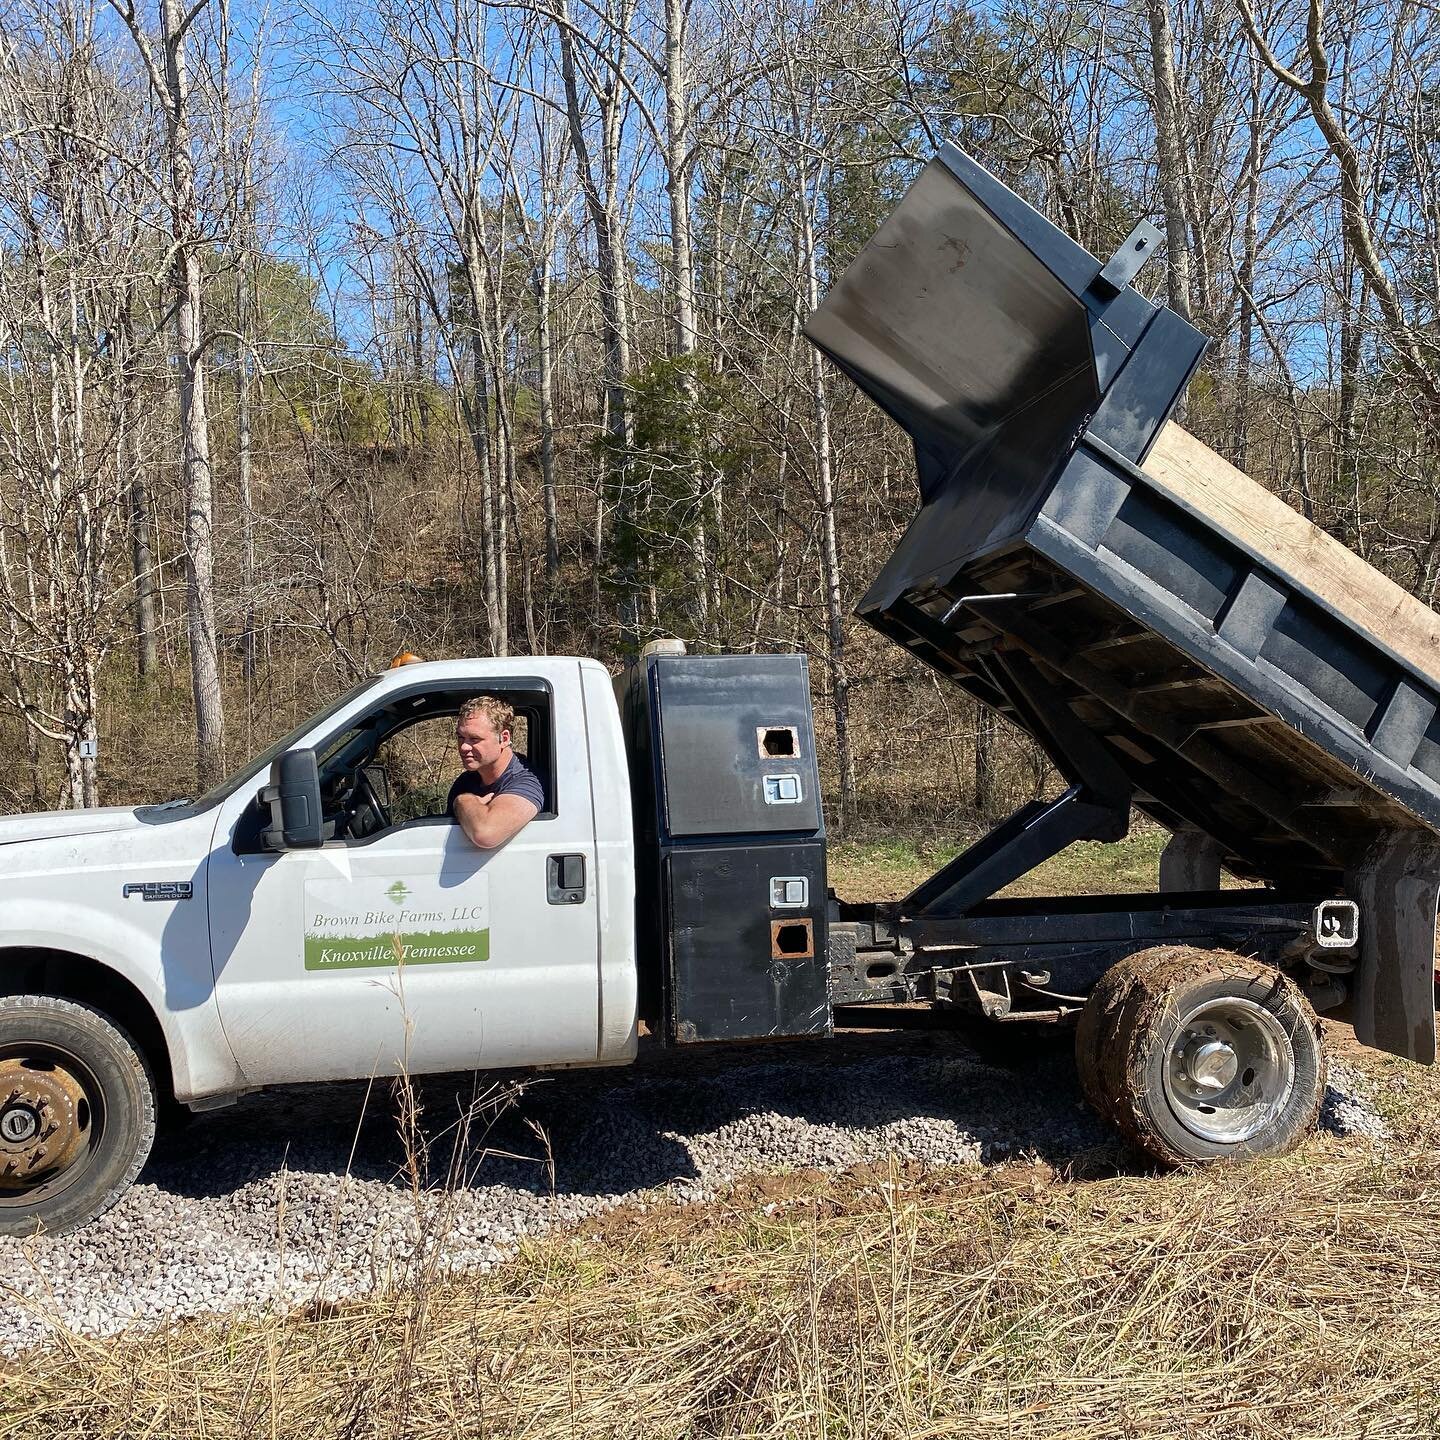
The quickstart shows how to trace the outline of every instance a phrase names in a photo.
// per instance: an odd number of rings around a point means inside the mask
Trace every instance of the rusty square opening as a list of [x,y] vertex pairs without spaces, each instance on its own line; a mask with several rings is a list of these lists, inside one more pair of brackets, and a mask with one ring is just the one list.
[[813,920],[806,918],[771,921],[772,959],[789,959],[814,958]]
[[763,758],[795,758],[800,754],[797,726],[757,726],[757,746],[759,755]]

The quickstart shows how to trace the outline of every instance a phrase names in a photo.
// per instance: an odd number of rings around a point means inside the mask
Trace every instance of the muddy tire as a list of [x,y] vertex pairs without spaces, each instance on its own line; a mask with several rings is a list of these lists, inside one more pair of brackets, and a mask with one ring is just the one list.
[[1082,1089],[1093,1109],[1112,1123],[1119,1123],[1108,1098],[1124,1086],[1124,1062],[1118,1048],[1123,1016],[1133,1014],[1142,991],[1140,987],[1148,975],[1180,954],[1195,953],[1173,947],[1162,947],[1131,954],[1112,966],[1097,983],[1081,1013],[1075,1035],[1075,1054]]
[[1133,1143],[1166,1164],[1285,1153],[1314,1128],[1325,1089],[1326,1062],[1314,1013],[1293,982],[1269,966],[1228,952],[1162,946],[1125,958],[1103,976],[1088,1000],[1076,1030],[1076,1056],[1082,1087],[1090,1104]]
[[156,1128],[156,1087],[140,1050],[114,1022],[84,1005],[47,995],[0,996],[0,1235],[55,1233],[76,1227],[108,1210],[134,1181],[149,1154]]

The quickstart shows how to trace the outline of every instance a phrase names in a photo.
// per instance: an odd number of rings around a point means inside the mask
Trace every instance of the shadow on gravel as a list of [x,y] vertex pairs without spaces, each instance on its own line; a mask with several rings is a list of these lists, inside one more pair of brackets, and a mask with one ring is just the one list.
[[[611,1196],[668,1184],[720,1179],[732,1154],[748,1169],[843,1165],[889,1146],[929,1163],[993,1162],[1030,1154],[1063,1169],[1113,1168],[1122,1157],[1110,1134],[1083,1106],[1069,1055],[1050,1046],[1004,1070],[984,1062],[955,1035],[870,1032],[776,1046],[729,1046],[686,1053],[657,1051],[622,1069],[555,1072],[526,1078],[522,1096],[485,1130],[471,1129],[468,1182],[540,1194]],[[247,1097],[233,1108],[202,1115],[160,1138],[141,1180],[180,1197],[217,1197],[285,1170],[408,1184],[389,1082],[309,1086]],[[443,1182],[452,1162],[455,1117],[490,1085],[513,1084],[513,1076],[436,1076],[418,1080],[433,1182]]]
[[[488,1126],[472,1126],[465,1154],[455,1159],[455,1117],[488,1088],[516,1084],[515,1076],[432,1076],[418,1081],[432,1184],[456,1173],[470,1186],[503,1187],[532,1195],[611,1196],[672,1184],[714,1183],[746,1171],[842,1166],[890,1149],[926,1163],[992,1163],[1032,1156],[1080,1179],[1147,1168],[1083,1103],[1067,1046],[1041,1045],[1001,1066],[983,1060],[952,1033],[863,1032],[776,1047],[730,1046],[687,1053],[657,1051],[622,1069],[557,1072],[527,1077],[520,1098]],[[178,1197],[219,1197],[281,1173],[353,1176],[402,1188],[409,1184],[389,1082],[304,1087],[248,1097],[231,1109],[204,1115],[160,1139],[142,1180]],[[1331,1087],[1321,1125],[1336,1134],[1356,1133],[1350,1098]]]

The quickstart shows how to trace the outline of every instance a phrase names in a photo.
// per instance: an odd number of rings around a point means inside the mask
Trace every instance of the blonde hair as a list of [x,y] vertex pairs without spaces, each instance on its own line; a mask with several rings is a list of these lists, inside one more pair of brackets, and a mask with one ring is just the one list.
[[457,714],[457,727],[465,721],[477,715],[482,715],[493,726],[497,737],[509,731],[513,736],[515,720],[515,713],[512,707],[494,695],[482,695],[464,701]]

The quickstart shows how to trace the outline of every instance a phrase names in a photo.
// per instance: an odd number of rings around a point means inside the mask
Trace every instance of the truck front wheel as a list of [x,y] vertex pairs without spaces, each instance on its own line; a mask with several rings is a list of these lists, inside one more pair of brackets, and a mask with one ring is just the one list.
[[132,1183],[148,1155],[155,1134],[156,1102],[153,1081],[140,1051],[124,1033],[101,1014],[81,1004],[47,995],[0,996],[0,1235],[63,1232],[108,1210]]
[[1325,1089],[1326,1063],[1314,1013],[1293,982],[1273,968],[1230,952],[1164,947],[1127,956],[1104,975],[1087,1001],[1076,1033],[1077,1060],[1082,1086],[1092,1106],[1153,1157],[1168,1163],[1285,1153],[1314,1128]]

